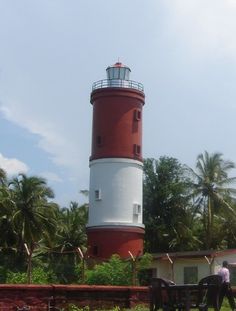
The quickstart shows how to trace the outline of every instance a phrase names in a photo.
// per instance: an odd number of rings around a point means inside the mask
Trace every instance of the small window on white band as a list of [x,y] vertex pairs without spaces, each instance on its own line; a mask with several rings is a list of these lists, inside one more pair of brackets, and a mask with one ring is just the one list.
[[101,200],[101,190],[100,189],[96,189],[94,193],[95,197],[95,200]]

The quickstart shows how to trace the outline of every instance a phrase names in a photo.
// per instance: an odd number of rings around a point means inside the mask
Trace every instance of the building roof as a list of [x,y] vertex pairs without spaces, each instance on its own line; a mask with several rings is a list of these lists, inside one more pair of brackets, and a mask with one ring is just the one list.
[[236,249],[228,249],[226,250],[211,250],[191,251],[180,252],[162,253],[152,253],[153,258],[156,259],[168,260],[170,259],[168,258],[174,259],[181,258],[200,258],[206,256],[211,258],[215,257],[219,257],[227,255],[236,254]]

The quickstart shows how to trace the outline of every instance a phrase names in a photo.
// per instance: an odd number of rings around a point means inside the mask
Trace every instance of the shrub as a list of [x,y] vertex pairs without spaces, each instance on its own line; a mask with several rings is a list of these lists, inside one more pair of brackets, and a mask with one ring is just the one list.
[[93,270],[87,270],[86,273],[87,284],[106,285],[130,285],[131,281],[131,270],[130,263],[128,262],[123,262],[118,255],[113,255],[108,262],[103,263],[95,266]]
[[[27,273],[23,272],[14,272],[10,271],[7,273],[6,282],[6,283],[13,284],[26,284],[27,282]],[[32,274],[32,283],[35,284],[47,284],[48,282],[49,276],[47,272],[46,273],[44,269],[38,267],[38,268],[33,269]]]

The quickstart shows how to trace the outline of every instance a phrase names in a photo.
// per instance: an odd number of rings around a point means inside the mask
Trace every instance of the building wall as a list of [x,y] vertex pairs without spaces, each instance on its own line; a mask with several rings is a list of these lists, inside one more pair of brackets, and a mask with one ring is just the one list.
[[158,266],[157,273],[157,277],[161,278],[165,278],[171,280],[173,279],[172,271],[172,267],[169,263],[169,261],[163,261],[160,266],[159,268]]
[[[166,278],[174,281],[175,283],[180,284],[184,283],[184,271],[185,267],[197,267],[198,271],[197,281],[207,276],[212,274],[216,274],[222,265],[223,260],[227,260],[229,264],[229,268],[231,272],[231,279],[233,287],[236,289],[236,250],[224,250],[226,251],[217,252],[210,257],[210,256],[206,259],[204,256],[200,257],[182,257],[172,258],[171,253],[169,253],[170,257],[173,262],[172,266],[170,262],[166,256],[153,260],[152,266],[153,272],[153,276],[156,277]],[[210,261],[208,263],[207,259]]]
[[[123,88],[123,80],[110,80],[107,86],[107,79],[104,85],[102,79],[92,91],[90,101],[93,107],[92,144],[90,160],[89,214],[89,220],[87,225],[88,247],[88,255],[102,259],[108,258],[115,253],[119,255],[123,258],[129,257],[129,252],[142,255],[143,251],[143,246],[144,226],[142,222],[142,187],[143,179],[142,175],[143,171],[142,144],[142,110],[144,103],[145,96],[142,91],[128,83],[129,87],[125,83]],[[117,79],[119,76],[119,71],[125,69],[114,67],[107,68],[108,77],[113,73],[117,72]],[[118,87],[115,87],[119,81]]]
[[[91,95],[91,102],[93,105],[93,118],[92,141],[92,147],[91,160],[100,158],[115,157],[132,158],[142,161],[142,147],[137,155],[134,151],[134,145],[142,146],[142,109],[144,102],[144,94],[141,92],[134,89],[112,88],[105,88],[93,91]],[[140,118],[136,118],[135,115],[137,110],[141,111]]]
[[144,229],[132,226],[127,226],[119,227],[121,226],[107,227],[100,227],[95,227],[87,228],[88,240],[88,244],[91,246],[88,250],[88,255],[91,257],[99,257],[100,259],[109,258],[114,254],[117,254],[123,258],[130,258],[130,252],[135,256],[142,255],[143,251],[143,241]]
[[111,309],[116,306],[121,309],[134,307],[138,304],[144,304],[148,305],[149,301],[148,288],[146,287],[111,286],[92,286],[82,285],[80,286],[72,285],[0,285],[0,311],[15,311],[17,308],[30,307],[30,311],[42,311],[55,310],[60,310],[67,310],[68,304],[73,304],[81,308],[88,306],[90,310],[105,309]]
[[184,268],[187,267],[197,267],[198,271],[197,280],[198,281],[204,277],[210,274],[211,274],[210,269],[210,267],[206,260],[207,259],[181,259],[174,261],[174,281],[179,284],[184,283]]
[[[89,209],[89,220],[88,227],[94,226],[115,225],[129,225],[143,227],[142,220],[142,168],[143,164],[140,162],[135,160],[118,158],[113,158],[109,159],[103,159],[95,160],[90,162],[90,195],[89,200],[90,204]],[[139,213],[134,213],[134,204],[138,204],[140,207]],[[95,198],[95,191],[100,191],[100,199]]]

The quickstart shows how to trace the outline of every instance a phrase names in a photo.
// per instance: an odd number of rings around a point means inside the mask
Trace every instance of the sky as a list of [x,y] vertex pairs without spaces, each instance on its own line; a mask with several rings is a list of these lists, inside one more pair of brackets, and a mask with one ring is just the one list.
[[44,177],[55,192],[55,201],[62,206],[69,206],[70,201],[76,201],[81,204],[88,200],[80,194],[81,190],[89,189],[89,158],[91,150],[92,110],[90,95],[93,82],[106,78],[106,68],[119,60],[131,68],[131,79],[140,82],[144,85],[146,100],[143,112],[143,157],[157,159],[161,156],[175,157],[182,163],[194,168],[197,156],[206,150],[210,153],[221,152],[224,159],[236,162],[235,134],[236,112],[236,0],[56,0],[0,0],[0,166],[7,171],[9,177],[22,173]]

